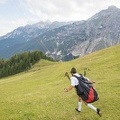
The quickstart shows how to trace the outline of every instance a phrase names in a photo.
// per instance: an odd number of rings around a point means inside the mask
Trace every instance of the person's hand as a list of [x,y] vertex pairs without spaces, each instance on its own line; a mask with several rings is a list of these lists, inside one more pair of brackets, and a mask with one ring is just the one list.
[[64,92],[68,92],[68,89],[66,88],[64,88]]
[[67,71],[65,74],[65,76],[69,76]]
[[93,83],[97,83],[96,82],[92,80],[91,82]]
[[68,72],[65,73],[65,77],[67,77],[70,81],[70,78]]

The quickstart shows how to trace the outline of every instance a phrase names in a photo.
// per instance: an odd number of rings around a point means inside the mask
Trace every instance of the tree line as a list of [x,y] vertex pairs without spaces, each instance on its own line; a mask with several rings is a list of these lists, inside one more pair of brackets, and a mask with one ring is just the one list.
[[35,51],[31,52],[26,52],[18,54],[15,55],[10,58],[11,59],[6,60],[2,58],[0,58],[0,78],[5,77],[19,73],[27,70],[33,66],[31,65],[33,65],[39,61],[41,59],[46,59],[52,61],[54,61],[52,58],[48,57],[40,51]]

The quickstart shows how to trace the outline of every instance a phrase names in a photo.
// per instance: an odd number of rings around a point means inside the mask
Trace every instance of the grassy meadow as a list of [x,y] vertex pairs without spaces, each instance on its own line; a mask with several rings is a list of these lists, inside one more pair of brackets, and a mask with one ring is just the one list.
[[[118,45],[113,47],[102,50],[85,56],[68,62],[53,62],[42,60],[38,63],[34,65],[31,69],[25,72],[12,76],[5,78],[0,79],[0,120],[120,120],[120,63],[120,45]],[[70,91],[66,93],[64,92],[64,88],[68,87],[70,84],[69,80],[64,76],[65,72],[69,72],[72,67],[76,67],[76,68],[79,73],[83,73],[84,68],[88,68],[90,69],[87,73],[87,77],[97,82],[94,85],[98,92],[100,99],[96,102],[93,103],[93,105],[101,109],[102,117],[100,117],[92,110],[83,104],[81,113],[78,113],[74,110],[77,106],[77,96],[74,90]]]

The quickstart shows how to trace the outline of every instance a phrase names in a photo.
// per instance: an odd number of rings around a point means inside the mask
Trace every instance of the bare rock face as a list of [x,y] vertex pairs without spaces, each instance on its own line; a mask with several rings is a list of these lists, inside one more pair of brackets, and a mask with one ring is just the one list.
[[2,37],[0,37],[0,57],[4,58],[8,58],[17,53],[27,51],[39,50],[45,53],[45,54],[58,60],[70,60],[76,57],[77,56],[83,56],[85,55],[101,49],[116,45],[116,44],[120,44],[120,9],[114,6],[109,6],[108,8],[101,11],[90,18],[88,20],[84,21],[68,22],[69,23],[61,22],[53,22],[53,23],[49,21],[45,22],[40,22],[36,24],[32,25],[28,25],[24,27],[21,27],[6,35]]
[[110,47],[108,46],[113,46],[117,44],[120,44],[120,25],[119,21],[120,17],[120,9],[119,9],[114,6],[111,6],[107,9],[102,11],[96,14],[92,17],[86,21],[86,37],[87,35],[86,41],[84,41],[75,47],[73,51],[71,52],[75,55],[76,54],[83,55],[88,54],[95,51],[105,48]]

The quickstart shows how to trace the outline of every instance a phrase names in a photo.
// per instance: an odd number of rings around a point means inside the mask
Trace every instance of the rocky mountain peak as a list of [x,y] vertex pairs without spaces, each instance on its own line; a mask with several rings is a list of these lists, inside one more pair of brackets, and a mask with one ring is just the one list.
[[8,58],[14,54],[24,51],[39,50],[56,59],[61,60],[59,59],[68,60],[69,60],[75,57],[72,56],[82,56],[107,47],[112,46],[118,44],[120,44],[120,21],[119,23],[120,17],[120,9],[115,6],[110,6],[106,9],[102,10],[87,20],[85,21],[77,21],[73,23],[69,22],[57,22],[57,21],[50,23],[49,21],[45,22],[41,22],[16,29],[8,35],[1,38],[0,43],[0,57]]
[[111,15],[111,19],[113,16],[119,15],[117,14],[120,14],[120,9],[115,6],[111,5],[113,6],[110,6],[106,9],[102,10],[94,15],[90,18],[89,17],[88,21],[99,19],[102,18],[106,19],[104,18],[109,18]]
[[113,10],[114,8],[114,10],[119,8],[115,7],[117,6],[111,5],[112,6],[108,6],[109,11],[110,9]]

